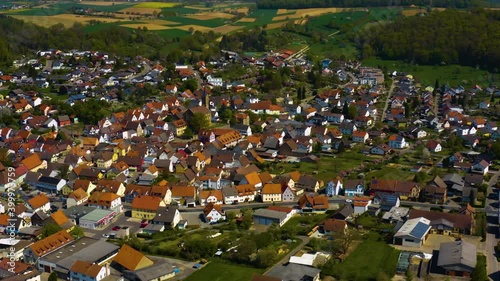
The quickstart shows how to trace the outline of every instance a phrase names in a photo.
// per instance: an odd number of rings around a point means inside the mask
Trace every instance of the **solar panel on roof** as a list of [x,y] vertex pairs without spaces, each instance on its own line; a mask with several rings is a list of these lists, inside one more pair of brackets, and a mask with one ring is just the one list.
[[418,222],[417,224],[410,233],[410,235],[418,238],[422,238],[425,234],[429,228],[430,226],[427,225],[421,222]]

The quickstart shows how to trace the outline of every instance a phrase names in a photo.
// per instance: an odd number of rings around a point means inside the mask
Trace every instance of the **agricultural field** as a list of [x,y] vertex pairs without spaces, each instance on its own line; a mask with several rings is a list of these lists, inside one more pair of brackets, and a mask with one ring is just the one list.
[[246,266],[227,263],[220,261],[211,261],[205,266],[201,269],[195,272],[185,279],[187,281],[217,281],[236,280],[247,281],[251,280],[253,274],[256,273],[260,274],[265,270]]
[[70,27],[77,23],[86,24],[92,21],[99,21],[105,23],[112,23],[120,21],[119,19],[106,18],[89,16],[78,16],[70,14],[59,14],[61,15],[47,16],[39,16],[33,15],[29,16],[25,15],[12,15],[12,17],[32,23],[41,26],[45,27],[49,27],[58,24],[62,24],[66,27]]

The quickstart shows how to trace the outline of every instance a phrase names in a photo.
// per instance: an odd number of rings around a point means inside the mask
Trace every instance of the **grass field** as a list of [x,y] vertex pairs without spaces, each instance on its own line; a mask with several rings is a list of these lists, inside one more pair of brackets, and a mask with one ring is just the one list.
[[206,265],[206,266],[190,275],[185,281],[226,281],[230,280],[247,281],[251,280],[253,273],[261,273],[265,270],[256,268],[233,264],[216,261],[212,261]]
[[59,14],[61,15],[45,16],[38,16],[16,15],[12,15],[12,17],[33,23],[37,25],[45,27],[49,27],[60,23],[67,27],[71,27],[75,23],[80,23],[85,24],[92,20],[100,21],[104,23],[112,23],[121,21],[119,19],[105,18],[101,17],[83,16],[77,16],[70,14]]
[[236,16],[228,13],[216,12],[204,12],[200,13],[187,15],[184,17],[200,20],[208,20],[221,18],[222,19],[230,19],[235,17]]
[[374,177],[379,179],[394,180],[398,180],[402,181],[407,180],[412,180],[414,176],[414,173],[407,171],[402,170],[400,167],[393,167],[387,166],[379,169],[374,170],[367,173],[365,178],[367,179],[371,179]]
[[440,84],[444,84],[448,83],[450,86],[467,85],[478,84],[483,86],[487,86],[492,82],[491,78],[491,74],[484,70],[477,69],[472,67],[454,65],[442,66],[411,65],[407,63],[398,61],[377,59],[368,59],[363,61],[363,64],[374,67],[382,66],[386,66],[389,71],[398,71],[413,75],[413,77],[419,80],[425,85],[434,85],[436,79],[439,79]]
[[386,244],[385,242],[376,240],[376,238],[370,238],[363,242],[342,262],[334,267],[334,276],[339,280],[350,280],[363,281],[374,280],[379,274],[379,272],[384,272],[390,278],[394,276],[399,255],[399,251]]

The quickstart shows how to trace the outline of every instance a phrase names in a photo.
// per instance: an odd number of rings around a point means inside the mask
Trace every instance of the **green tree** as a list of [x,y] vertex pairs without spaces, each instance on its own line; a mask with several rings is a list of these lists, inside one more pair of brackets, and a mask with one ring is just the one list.
[[6,167],[11,167],[13,163],[12,162],[12,158],[11,158],[7,148],[2,148],[4,147],[0,148],[0,163],[1,163]]
[[55,271],[52,271],[49,276],[48,279],[48,281],[57,281],[58,279],[57,275]]
[[192,139],[194,137],[194,133],[193,130],[188,127],[189,128],[186,128],[182,136],[183,138],[188,139]]
[[294,120],[299,122],[303,122],[305,121],[304,116],[300,114],[296,114],[294,117]]
[[349,114],[349,106],[347,102],[344,102],[343,108],[342,110],[342,114],[347,117]]
[[265,268],[269,267],[275,263],[275,260],[277,256],[274,250],[265,249],[257,252],[256,263],[258,267]]
[[356,231],[349,229],[344,232],[337,232],[334,236],[334,242],[342,254],[348,253],[347,252],[349,248],[352,244],[358,237],[358,235]]
[[353,105],[350,105],[348,108],[348,115],[347,113],[348,119],[355,119],[358,115],[358,110],[357,106]]
[[197,132],[202,128],[208,128],[210,125],[210,121],[208,117],[208,116],[203,113],[199,112],[197,112],[193,114],[189,121],[189,125],[193,132]]
[[58,232],[62,230],[63,228],[58,225],[54,223],[52,223],[45,225],[42,229],[41,236],[42,234],[42,238],[45,238]]
[[80,238],[78,237],[83,237],[85,234],[82,228],[78,226],[76,226],[71,230],[70,234],[75,237]]
[[485,281],[489,280],[487,274],[486,262],[486,258],[484,255],[480,254],[481,255],[477,255],[477,261],[476,266],[471,275],[471,281]]
[[319,142],[315,142],[313,145],[313,153],[319,154],[320,152],[321,154],[322,148],[322,144]]
[[242,210],[243,219],[240,225],[241,228],[246,230],[250,228],[253,223],[253,214],[252,210],[246,209],[247,210]]
[[198,88],[198,82],[194,79],[187,79],[183,84],[181,88],[182,89],[186,90],[188,89],[192,92],[196,91]]
[[223,121],[224,122],[226,123],[230,121],[233,117],[234,116],[233,111],[232,111],[228,108],[224,109],[221,113],[220,116]]

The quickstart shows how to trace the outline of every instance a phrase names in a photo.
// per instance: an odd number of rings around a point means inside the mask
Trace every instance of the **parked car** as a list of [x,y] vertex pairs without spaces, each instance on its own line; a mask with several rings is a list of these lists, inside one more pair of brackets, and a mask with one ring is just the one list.
[[141,223],[140,228],[144,228],[145,227],[150,223],[147,222],[149,221],[145,219],[141,221]]
[[119,226],[115,226],[111,229],[114,231],[120,230],[122,228]]
[[107,234],[103,234],[102,237],[105,238],[109,238],[109,235]]
[[347,203],[351,203],[354,202],[350,199],[346,199],[345,202]]
[[203,265],[199,263],[198,263],[194,265],[193,264],[193,268],[197,269],[201,267]]

